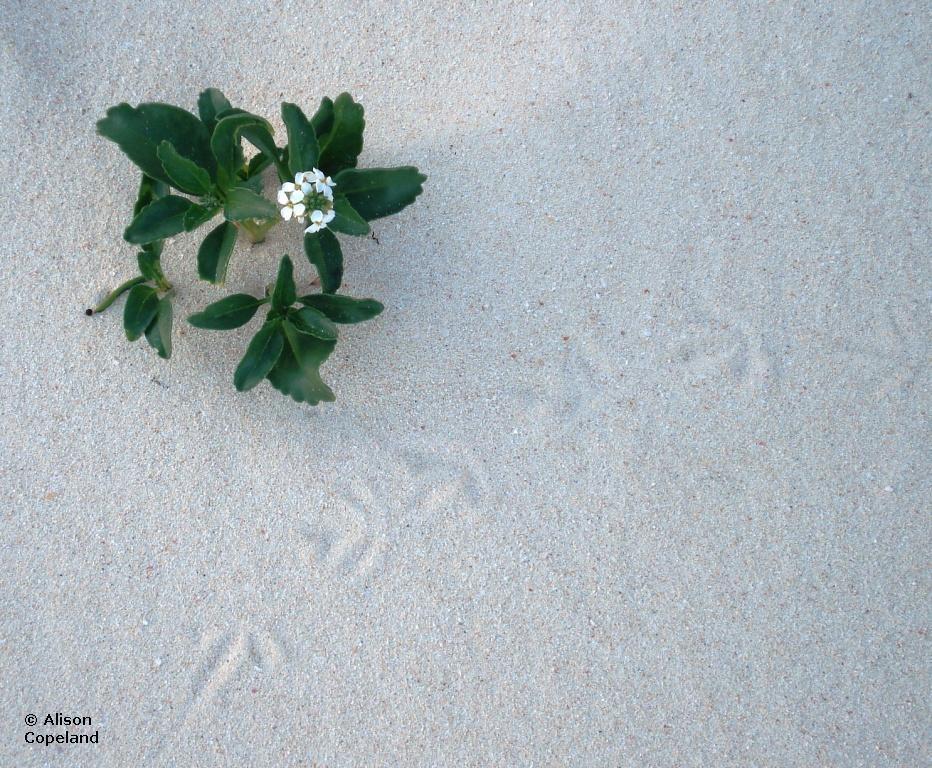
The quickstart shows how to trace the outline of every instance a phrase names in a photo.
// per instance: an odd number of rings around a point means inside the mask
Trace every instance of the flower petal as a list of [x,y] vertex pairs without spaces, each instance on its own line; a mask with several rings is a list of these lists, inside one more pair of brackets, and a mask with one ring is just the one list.
[[315,233],[319,231],[321,227],[317,224],[313,223],[305,229],[305,233]]
[[288,202],[288,196],[283,190],[279,190],[277,197],[278,203],[281,205],[286,205]]
[[323,212],[319,210],[315,210],[310,214],[310,218],[312,222],[319,223],[323,221],[324,217]]
[[294,181],[294,185],[299,185],[303,182],[304,178],[305,172],[300,172],[295,175]]
[[287,221],[292,217],[293,213],[293,209],[290,207],[285,207],[281,209],[281,215],[283,219]]
[[297,191],[292,192],[289,198],[292,203],[297,203],[301,202],[304,198],[304,194],[299,190],[295,190]]
[[294,215],[297,217],[300,217],[304,215],[306,208],[303,203],[299,203],[293,206]]
[[282,185],[282,191],[289,193],[295,190],[295,183],[287,182]]

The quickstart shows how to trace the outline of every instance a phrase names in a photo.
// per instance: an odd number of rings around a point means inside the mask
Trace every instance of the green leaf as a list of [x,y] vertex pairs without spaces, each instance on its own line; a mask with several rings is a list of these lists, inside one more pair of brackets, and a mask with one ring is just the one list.
[[333,124],[325,142],[321,143],[318,167],[328,174],[333,175],[342,169],[355,167],[363,145],[363,133],[365,125],[363,106],[354,102],[349,93],[341,93],[333,103]]
[[251,190],[257,194],[262,195],[264,188],[264,182],[262,177],[258,172],[257,174],[247,178],[240,178],[236,183],[236,188],[242,188]]
[[282,311],[292,305],[296,300],[296,288],[293,276],[293,264],[289,256],[285,255],[281,260],[277,277],[276,283],[273,290],[271,298],[272,307],[277,310]]
[[305,233],[304,238],[304,248],[306,256],[315,267],[320,277],[322,290],[326,293],[335,293],[341,285],[343,270],[343,256],[338,240],[327,228],[315,233]]
[[200,118],[207,128],[208,132],[212,132],[217,122],[217,115],[222,112],[231,108],[231,105],[222,92],[214,88],[208,88],[199,95],[197,104]]
[[285,102],[281,107],[282,118],[285,125],[288,137],[288,157],[289,169],[292,175],[304,171],[308,171],[317,166],[319,151],[318,141],[313,127],[302,111],[297,105]]
[[157,149],[163,140],[169,141],[180,155],[207,169],[212,175],[216,166],[214,158],[210,151],[210,142],[208,130],[202,122],[192,114],[178,107],[157,103],[144,103],[135,108],[124,102],[107,110],[106,117],[96,123],[99,134],[115,142],[134,163],[142,169],[144,173],[167,184],[171,183],[157,155]]
[[153,202],[140,212],[126,229],[124,233],[124,239],[131,243],[142,244],[174,235],[184,231],[186,214],[193,204],[190,200],[174,195],[168,195]]
[[263,152],[259,152],[250,159],[245,170],[245,179],[248,180],[255,178],[267,167],[271,164],[272,159]]
[[200,312],[190,316],[187,321],[193,326],[201,329],[222,330],[228,330],[237,328],[249,322],[255,314],[260,306],[266,302],[262,299],[258,299],[248,294],[240,293],[228,296],[207,306]]
[[167,196],[170,192],[170,186],[166,183],[153,178],[143,173],[133,213],[135,217],[142,209],[146,207],[155,200]]
[[340,193],[346,196],[353,208],[367,221],[384,217],[396,213],[412,203],[422,191],[422,184],[427,178],[411,165],[394,168],[350,169],[342,171],[334,177]]
[[[240,138],[253,128],[264,138],[263,131],[270,136],[271,128],[263,118],[243,112],[229,110],[227,115],[219,118],[210,140],[210,147],[216,159],[218,182],[224,190],[235,182],[237,172],[242,165],[242,153]],[[273,142],[272,151],[276,151]],[[259,147],[264,152],[266,147]]]
[[289,168],[282,159],[282,153],[275,143],[272,133],[272,129],[267,124],[262,126],[248,128],[243,131],[242,135],[274,163],[281,181],[289,180]]
[[142,250],[137,255],[137,261],[141,275],[148,280],[157,284],[160,288],[167,289],[168,283],[160,264],[160,259],[158,255],[146,250]]
[[380,314],[384,308],[380,302],[372,299],[357,299],[342,295],[321,293],[302,296],[297,299],[300,303],[318,310],[337,323],[348,324],[366,321]]
[[145,332],[147,340],[163,359],[168,359],[171,355],[172,305],[170,299],[164,297],[158,302],[156,315],[147,328]]
[[223,283],[225,279],[229,261],[238,235],[237,227],[231,222],[225,221],[209,233],[200,246],[197,257],[198,265],[198,271],[200,278],[215,283]]
[[318,139],[322,139],[332,128],[334,120],[334,102],[328,97],[324,97],[318,109],[310,120],[312,126]]
[[322,313],[311,307],[306,306],[290,312],[289,317],[290,321],[298,331],[326,341],[331,341],[336,339],[338,335],[337,329],[333,322]]
[[192,231],[215,216],[220,209],[215,206],[205,206],[197,204],[193,204],[185,214],[183,222],[185,231]]
[[[237,170],[236,178],[240,178],[246,170],[245,154],[242,144],[241,131],[234,136],[233,153],[233,159],[232,164]],[[217,115],[217,122],[225,117],[234,114],[248,114],[243,110],[231,108],[222,112]],[[225,188],[226,181],[221,184],[218,180],[218,186]],[[235,179],[229,181],[230,184],[235,183]]]
[[[133,213],[134,217],[154,200],[164,197],[170,193],[170,186],[143,173]],[[162,240],[156,240],[142,246],[142,250],[153,255],[156,259],[160,256],[163,245]]]
[[193,195],[202,196],[208,194],[212,187],[210,176],[206,170],[190,160],[180,155],[169,141],[161,141],[157,149],[157,155],[167,176],[175,187],[183,192]]
[[335,398],[333,391],[321,380],[319,368],[335,347],[336,341],[324,341],[309,335],[300,333],[286,320],[283,325],[288,342],[275,366],[268,374],[269,381],[275,388],[299,402],[305,402],[315,405],[322,401],[332,402]]
[[369,225],[351,205],[344,195],[335,195],[334,200],[334,209],[335,217],[327,226],[335,231],[350,235],[359,236],[367,234],[370,230]]
[[[286,181],[289,177],[288,167],[282,159],[282,155],[273,138],[273,130],[270,124],[262,118],[255,115],[250,115],[262,123],[243,128],[241,135],[261,151],[259,152],[275,163],[281,180]],[[232,115],[248,115],[252,114],[238,108],[229,108],[218,115],[218,119],[223,119]],[[242,164],[241,158],[238,165]]]
[[141,336],[152,321],[158,309],[159,301],[157,291],[148,285],[140,284],[133,287],[129,292],[124,310],[124,329],[128,340],[135,341]]
[[227,219],[233,221],[241,221],[247,219],[264,219],[278,216],[278,207],[273,203],[250,189],[241,186],[228,189],[224,209],[224,214]]
[[266,323],[253,338],[248,346],[245,354],[234,374],[234,383],[237,390],[243,392],[255,387],[269,373],[280,357],[284,346],[284,341],[281,330],[281,321],[277,319]]

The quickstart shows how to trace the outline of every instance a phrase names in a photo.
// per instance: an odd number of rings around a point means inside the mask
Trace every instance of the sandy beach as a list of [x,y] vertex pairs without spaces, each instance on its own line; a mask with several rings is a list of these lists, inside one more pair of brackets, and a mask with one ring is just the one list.
[[[14,768],[453,766],[761,766],[916,767],[930,760],[930,438],[932,13],[925,3],[427,2],[2,2],[0,318],[0,766]],[[322,373],[338,399],[313,408],[283,397],[265,382],[247,394],[234,391],[233,372],[260,320],[227,334],[194,329],[183,319],[233,291],[260,293],[288,252],[302,289],[315,277],[294,228],[278,226],[261,245],[237,244],[225,288],[197,280],[196,252],[206,229],[172,238],[162,262],[176,289],[172,360],[123,337],[121,304],[93,318],[83,311],[136,271],[134,247],[122,241],[140,177],[118,148],[95,134],[95,123],[112,104],[164,101],[190,109],[209,85],[271,122],[281,138],[280,101],[313,109],[322,96],[348,91],[367,109],[363,167],[415,164],[429,177],[415,206],[372,225],[375,238],[343,238],[346,292],[385,304],[375,321],[347,327]],[[97,743],[27,744],[26,733],[60,734],[98,734]],[[91,724],[43,724],[58,712]]]

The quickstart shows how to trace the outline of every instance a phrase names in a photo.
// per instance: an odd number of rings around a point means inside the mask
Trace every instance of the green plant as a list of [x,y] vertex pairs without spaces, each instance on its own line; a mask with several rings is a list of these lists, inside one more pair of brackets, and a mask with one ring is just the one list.
[[[127,291],[123,325],[129,341],[144,336],[163,359],[171,356],[172,288],[163,271],[160,260],[165,238],[196,229],[220,215],[223,219],[202,241],[196,258],[200,278],[222,285],[240,232],[255,244],[278,222],[298,221],[304,227],[303,252],[317,271],[322,293],[297,297],[291,259],[284,256],[271,295],[261,298],[235,293],[188,318],[194,327],[227,330],[246,324],[263,304],[271,304],[266,321],[250,343],[233,379],[238,390],[246,392],[266,377],[275,388],[301,402],[333,401],[335,395],[319,376],[319,368],[337,343],[337,323],[354,323],[373,318],[384,309],[377,301],[338,296],[345,263],[335,232],[359,237],[370,233],[370,221],[397,213],[416,199],[426,178],[414,167],[359,169],[355,166],[363,146],[364,110],[348,93],[324,99],[310,120],[297,105],[285,102],[280,107],[288,144],[277,147],[272,126],[263,118],[232,106],[220,91],[208,88],[198,98],[198,116],[171,104],[147,103],[134,107],[124,103],[110,109],[97,124],[98,133],[115,142],[142,171],[142,180],[124,240],[140,247],[137,257],[139,275],[123,283],[87,314],[102,312]],[[273,166],[281,183],[275,203],[263,196],[263,171]],[[248,160],[243,140],[258,150]]]

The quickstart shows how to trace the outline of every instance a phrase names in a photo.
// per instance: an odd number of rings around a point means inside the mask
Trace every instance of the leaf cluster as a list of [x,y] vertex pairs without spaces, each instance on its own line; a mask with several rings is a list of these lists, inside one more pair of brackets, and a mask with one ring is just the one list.
[[240,391],[249,391],[265,378],[278,390],[300,402],[315,403],[334,400],[333,391],[321,380],[319,368],[333,350],[338,337],[337,324],[351,324],[371,319],[381,313],[383,306],[373,299],[357,299],[342,295],[320,293],[298,297],[294,277],[294,265],[287,254],[281,260],[276,282],[268,296],[259,298],[243,293],[232,294],[212,304],[189,318],[189,323],[198,328],[216,330],[232,330],[248,323],[263,305],[269,306],[264,322],[250,342],[234,376],[235,387]]
[[[370,233],[370,221],[397,213],[416,199],[426,178],[413,167],[361,169],[356,166],[363,147],[364,109],[347,93],[323,99],[309,119],[297,104],[286,102],[280,106],[287,141],[284,147],[277,146],[272,125],[266,119],[236,107],[217,89],[207,88],[197,99],[197,114],[165,103],[121,104],[111,108],[97,124],[98,133],[117,144],[142,173],[140,189],[124,239],[140,248],[137,258],[140,276],[124,284],[129,292],[124,312],[124,328],[130,341],[144,336],[163,358],[170,357],[172,320],[171,287],[163,272],[160,259],[165,239],[196,229],[221,215],[222,221],[207,233],[197,251],[198,276],[212,283],[223,284],[241,231],[255,242],[280,220],[277,204],[263,196],[263,171],[273,166],[280,181],[289,181],[297,174],[317,168],[334,179],[334,217],[327,228],[304,234],[303,251],[318,275],[323,293],[296,298],[292,261],[284,256],[272,295],[261,299],[237,293],[211,305],[188,319],[195,327],[228,330],[247,323],[263,304],[271,304],[265,322],[250,343],[233,379],[238,390],[246,392],[266,377],[274,387],[300,401],[312,403],[333,399],[333,392],[321,381],[318,368],[332,351],[337,339],[336,325],[370,319],[383,310],[377,301],[339,296],[345,263],[336,233],[360,237]],[[244,141],[256,151],[247,159]]]

